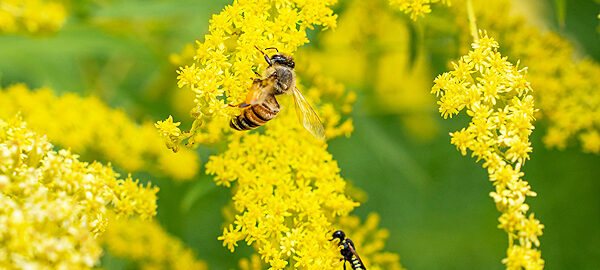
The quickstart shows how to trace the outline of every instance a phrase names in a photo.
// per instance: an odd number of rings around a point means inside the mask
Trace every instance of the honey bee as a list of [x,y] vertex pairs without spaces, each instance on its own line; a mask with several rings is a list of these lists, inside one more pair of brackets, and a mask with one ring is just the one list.
[[299,120],[307,130],[313,134],[317,138],[324,139],[324,128],[318,116],[296,86],[296,75],[294,70],[295,64],[293,58],[287,54],[281,53],[274,47],[268,48],[278,51],[270,57],[265,53],[256,47],[263,55],[268,65],[264,75],[263,79],[254,79],[250,90],[245,101],[237,105],[229,105],[235,107],[244,108],[240,115],[233,117],[230,122],[230,126],[234,129],[240,131],[253,129],[262,125],[275,117],[280,110],[280,107],[275,97],[276,95],[289,94],[293,95]]

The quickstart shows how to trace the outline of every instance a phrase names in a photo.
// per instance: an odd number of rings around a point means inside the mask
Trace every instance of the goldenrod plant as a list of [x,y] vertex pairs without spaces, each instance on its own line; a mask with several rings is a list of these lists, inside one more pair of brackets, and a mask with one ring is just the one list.
[[495,190],[489,194],[502,214],[499,218],[499,228],[507,232],[509,245],[506,258],[502,261],[508,269],[542,269],[545,264],[537,247],[541,246],[538,237],[542,235],[543,225],[535,218],[533,213],[526,215],[530,208],[525,202],[526,197],[537,195],[523,178],[522,167],[533,151],[529,138],[534,128],[533,123],[535,110],[531,86],[526,77],[526,69],[507,61],[507,57],[503,57],[499,51],[499,44],[484,32],[472,44],[472,50],[457,61],[452,63],[453,70],[438,76],[432,89],[432,93],[439,97],[439,111],[444,119],[459,114],[463,109],[472,118],[468,126],[450,134],[451,141],[464,156],[471,150],[471,156],[483,161],[483,167],[487,169]]

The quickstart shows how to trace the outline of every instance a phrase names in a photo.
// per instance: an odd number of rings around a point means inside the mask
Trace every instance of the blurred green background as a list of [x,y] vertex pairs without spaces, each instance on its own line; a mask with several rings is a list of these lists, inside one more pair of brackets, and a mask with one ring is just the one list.
[[[330,141],[329,150],[339,163],[343,176],[368,194],[369,200],[353,212],[364,218],[370,211],[381,214],[381,227],[391,230],[386,250],[400,254],[402,265],[409,269],[504,269],[500,261],[505,255],[508,240],[504,232],[496,228],[499,214],[488,194],[492,189],[486,171],[470,157],[462,157],[450,143],[448,133],[464,126],[468,119],[459,117],[449,120],[440,119],[434,100],[425,114],[433,116],[435,128],[429,140],[421,140],[402,123],[409,113],[372,109],[378,105],[372,89],[349,86],[359,94],[353,115],[355,131],[350,138],[337,138]],[[169,54],[180,52],[185,44],[202,38],[206,32],[211,14],[219,12],[229,1],[73,1],[67,23],[58,33],[40,36],[22,35],[0,35],[0,83],[2,88],[21,81],[32,88],[47,86],[60,93],[69,92],[98,96],[113,108],[122,108],[136,121],[165,119],[170,113],[182,120],[188,118],[186,114],[177,113],[173,91],[177,91],[175,67],[169,63]],[[534,152],[524,168],[525,177],[539,197],[527,199],[532,210],[545,226],[541,249],[548,269],[598,269],[600,254],[600,156],[584,154],[577,145],[571,145],[564,151],[546,149],[541,140],[545,130],[544,122],[537,124],[532,139]],[[237,260],[252,253],[251,248],[241,248],[232,254],[217,240],[223,220],[220,209],[230,201],[230,189],[215,186],[211,177],[202,175],[194,181],[181,184],[139,172],[135,177],[149,179],[160,187],[158,219],[169,232],[179,237],[214,269],[236,268]],[[546,28],[560,33],[573,42],[580,53],[600,61],[600,42],[597,17],[600,7],[595,1],[527,1],[540,8],[531,12]],[[455,50],[433,53],[424,48],[426,57],[430,62],[429,81],[447,69],[446,62],[459,56]],[[134,266],[107,253],[100,265],[107,269],[129,269]],[[204,162],[220,148],[201,146],[196,150]],[[441,35],[437,33],[423,33],[422,22],[411,22],[398,12],[397,16],[424,35]],[[312,46],[318,47],[320,35],[314,31]],[[427,45],[413,41],[410,46],[422,49]],[[346,4],[342,0],[337,12],[342,13]],[[456,42],[456,37],[448,37],[442,41]],[[445,44],[429,44],[430,48],[443,47]],[[103,159],[99,157],[83,157],[88,160]],[[413,91],[430,91],[426,88]]]

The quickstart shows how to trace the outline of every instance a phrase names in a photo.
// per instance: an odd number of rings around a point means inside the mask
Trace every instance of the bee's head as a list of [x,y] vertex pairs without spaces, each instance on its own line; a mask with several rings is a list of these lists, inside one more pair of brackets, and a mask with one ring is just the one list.
[[279,52],[274,54],[270,58],[273,64],[274,64],[286,66],[292,69],[294,69],[295,65],[293,58],[290,56]]
[[341,241],[343,241],[345,238],[345,233],[343,231],[339,230],[337,231],[335,231],[332,235],[333,238],[329,241],[331,241],[337,238],[338,239]]

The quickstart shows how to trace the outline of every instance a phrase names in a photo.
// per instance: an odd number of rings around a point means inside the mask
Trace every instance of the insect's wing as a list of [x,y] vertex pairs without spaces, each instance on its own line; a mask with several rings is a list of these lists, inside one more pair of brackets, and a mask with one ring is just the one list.
[[296,106],[296,112],[298,116],[299,120],[307,130],[311,132],[314,136],[320,139],[325,139],[323,124],[316,113],[312,108],[308,102],[296,87],[293,87],[293,93]]
[[360,263],[363,267],[364,265],[364,264],[358,255],[354,248],[353,242],[352,244],[348,244],[348,246],[350,250],[356,258]]

